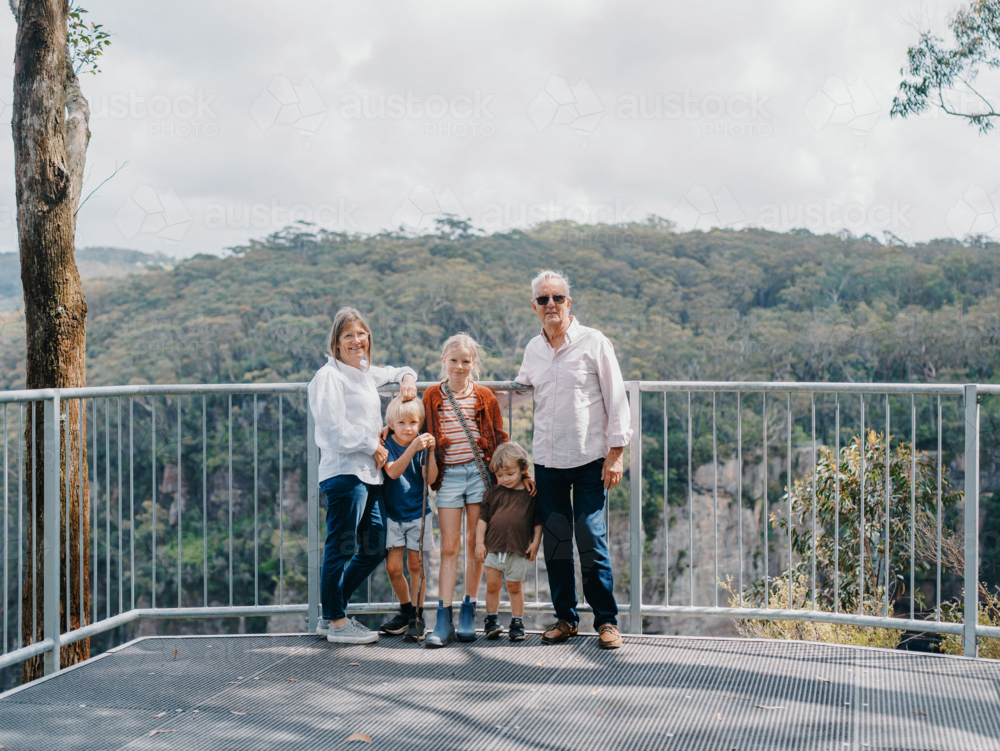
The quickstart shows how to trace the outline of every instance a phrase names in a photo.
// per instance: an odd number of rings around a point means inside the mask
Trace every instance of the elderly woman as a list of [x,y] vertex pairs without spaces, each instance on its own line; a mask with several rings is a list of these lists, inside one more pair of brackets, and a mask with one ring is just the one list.
[[327,504],[327,533],[321,575],[322,614],[316,633],[333,643],[362,644],[378,641],[378,634],[346,616],[346,604],[352,594],[385,557],[385,518],[381,468],[387,459],[387,449],[379,442],[382,423],[378,387],[398,380],[402,399],[406,401],[416,398],[415,371],[409,368],[375,367],[370,365],[371,331],[363,316],[356,309],[344,307],[336,313],[329,339],[328,363],[317,371],[308,388],[309,404],[315,423],[315,439],[320,452],[319,479]]

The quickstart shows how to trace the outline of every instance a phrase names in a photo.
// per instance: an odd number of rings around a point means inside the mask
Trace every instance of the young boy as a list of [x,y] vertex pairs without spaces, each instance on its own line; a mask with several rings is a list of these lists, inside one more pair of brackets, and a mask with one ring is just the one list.
[[[400,602],[400,611],[382,625],[380,631],[393,636],[405,632],[404,641],[419,642],[424,634],[423,601],[426,584],[425,579],[418,593],[417,586],[420,575],[419,546],[425,481],[428,485],[436,479],[438,471],[434,455],[435,439],[431,434],[420,434],[420,427],[424,420],[424,407],[419,398],[404,402],[397,396],[386,408],[386,423],[392,432],[384,442],[389,455],[383,468],[386,476],[384,492],[387,520],[386,546],[388,550],[386,568],[392,588]],[[424,554],[428,555],[434,547],[431,518],[424,521]],[[407,566],[410,576],[409,587],[403,573],[404,549],[407,553]],[[424,468],[424,455],[428,461]],[[428,502],[427,515],[431,513]]]
[[541,540],[542,525],[538,504],[525,487],[524,481],[530,460],[525,450],[513,441],[497,446],[488,467],[497,477],[498,485],[487,490],[483,497],[476,532],[476,558],[484,564],[487,588],[486,603],[485,635],[489,639],[498,639],[504,632],[498,621],[499,601],[502,579],[506,579],[512,614],[508,635],[511,641],[525,640],[523,620],[524,600],[521,583],[526,573],[527,563],[535,560]]

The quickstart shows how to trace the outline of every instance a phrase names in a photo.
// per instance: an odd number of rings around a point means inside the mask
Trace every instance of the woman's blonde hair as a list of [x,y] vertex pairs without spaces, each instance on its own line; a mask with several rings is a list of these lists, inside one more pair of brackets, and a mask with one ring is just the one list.
[[367,342],[365,359],[370,366],[371,358],[372,332],[363,315],[356,309],[352,307],[343,307],[336,313],[328,339],[327,354],[344,363],[344,361],[340,354],[337,344],[341,335],[349,325],[356,323],[360,324],[367,334]]
[[[442,360],[447,357],[450,352],[457,349],[462,349],[472,353],[474,362],[470,377],[474,380],[478,379],[480,375],[480,365],[482,358],[482,347],[470,336],[463,331],[448,338],[444,343],[442,350]],[[447,374],[443,361],[441,375],[442,379],[447,379]]]
[[386,425],[391,427],[392,423],[402,420],[409,419],[415,419],[419,422],[423,422],[425,415],[425,410],[421,400],[415,398],[408,401],[403,401],[401,396],[397,396],[391,400],[386,409]]
[[525,449],[515,442],[511,441],[498,445],[491,458],[489,465],[489,469],[495,473],[500,469],[511,465],[517,463],[522,471],[527,471],[529,467],[529,457]]

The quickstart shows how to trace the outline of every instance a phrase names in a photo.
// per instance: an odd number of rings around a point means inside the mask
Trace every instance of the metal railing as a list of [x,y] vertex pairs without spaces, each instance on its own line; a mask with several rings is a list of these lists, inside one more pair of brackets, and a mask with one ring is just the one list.
[[[961,623],[940,621],[942,590],[942,400],[962,410],[965,466],[965,613],[978,610],[979,401],[983,395],[1000,394],[1000,386],[958,385],[628,381],[633,430],[626,483],[628,546],[629,631],[640,633],[644,617],[677,616],[809,621],[962,635],[967,656],[976,656],[976,637],[1000,637],[1000,628],[977,625],[975,614]],[[3,599],[1,668],[43,654],[46,674],[59,670],[59,648],[141,619],[247,617],[305,614],[311,632],[318,616],[322,528],[317,451],[303,383],[249,385],[155,385],[3,392]],[[816,535],[833,534],[838,556],[842,546],[838,529],[817,530],[814,509],[810,607],[792,607],[791,571],[803,557],[793,553],[791,522],[780,540],[778,527],[767,519],[748,528],[744,510],[747,496],[765,515],[776,506],[767,489],[783,468],[786,488],[793,484],[795,456],[809,454],[811,462],[799,461],[799,477],[815,476],[819,448],[832,436],[839,469],[842,431],[854,432],[864,449],[866,418],[882,409],[886,436],[892,426],[892,400],[909,402],[912,467],[916,468],[919,416],[917,398],[928,398],[932,445],[936,436],[937,500],[936,620],[919,619],[915,610],[914,517],[910,515],[910,617],[897,617],[889,595],[890,565],[885,565],[882,615],[864,614],[864,589],[859,594],[859,613],[840,608],[840,582],[834,581],[835,601],[831,610],[817,608]],[[662,570],[645,570],[643,516],[652,507],[643,492],[644,439],[662,452],[662,489]],[[735,539],[720,541],[720,448],[723,462],[735,462],[736,489],[722,492],[723,513],[737,516]],[[89,486],[90,538],[83,535],[59,502],[79,497]],[[513,382],[484,383],[503,395],[511,434],[515,434],[514,390],[525,390]],[[286,507],[288,482],[305,474],[305,515]],[[373,600],[371,578],[366,602],[350,604],[349,612],[390,612],[394,602]],[[749,607],[742,597],[749,578],[763,579],[764,607]],[[787,577],[789,608],[771,607],[772,581]],[[696,533],[696,494],[703,507],[711,497],[711,527]],[[762,475],[756,500],[744,479],[747,455]],[[662,603],[643,602],[643,583],[662,578]],[[44,593],[41,625],[37,596],[23,609],[24,585],[36,590],[42,581]],[[539,599],[539,567],[535,566],[535,599],[525,609],[551,613],[552,604]],[[36,503],[43,503],[43,552],[28,556],[38,538]],[[736,579],[736,599],[721,605],[723,574]],[[643,433],[643,423],[661,420],[654,394],[662,396],[662,433]],[[695,480],[697,465],[711,468],[712,492]],[[686,532],[686,548],[670,549],[673,528]],[[760,434],[747,443],[745,425],[759,418]],[[855,554],[863,573],[867,552],[861,534]],[[521,434],[530,434],[530,415],[520,407]],[[695,585],[707,578],[706,601],[698,602]],[[44,498],[37,498],[37,473],[44,474]],[[884,483],[887,534],[891,489]],[[680,493],[670,485],[672,476],[686,478]],[[27,618],[33,638],[21,643]],[[84,581],[84,555],[88,555],[90,580]],[[889,534],[880,540],[888,562]],[[712,558],[695,554],[710,545]]]

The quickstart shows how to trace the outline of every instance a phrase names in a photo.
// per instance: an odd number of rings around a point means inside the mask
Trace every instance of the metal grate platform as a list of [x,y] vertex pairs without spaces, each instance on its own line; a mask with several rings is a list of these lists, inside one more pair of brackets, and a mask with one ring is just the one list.
[[0,746],[10,751],[145,749],[231,749],[235,751],[336,748],[358,731],[372,737],[372,743],[346,746],[370,749],[453,749],[694,750],[923,749],[967,751],[1000,749],[1000,663],[790,642],[628,636],[621,651],[600,651],[594,638],[581,636],[562,646],[542,646],[536,634],[516,645],[505,639],[430,651],[386,637],[377,645],[357,647],[330,646],[314,636],[149,637],[0,698]]

